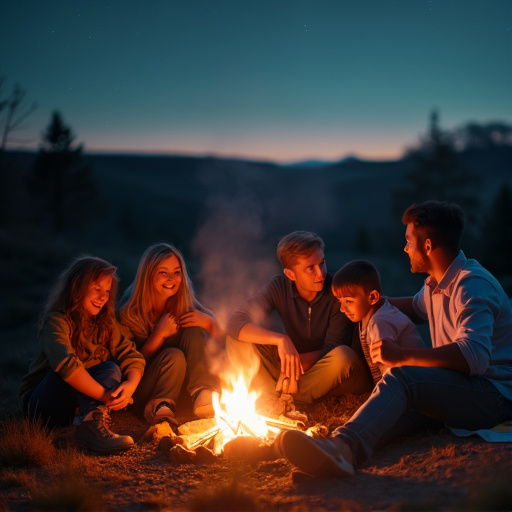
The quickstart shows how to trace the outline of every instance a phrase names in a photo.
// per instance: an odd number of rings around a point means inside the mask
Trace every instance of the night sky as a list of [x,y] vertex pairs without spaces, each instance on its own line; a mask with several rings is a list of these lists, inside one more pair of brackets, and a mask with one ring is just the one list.
[[59,110],[87,151],[211,154],[287,162],[313,158],[335,160],[350,155],[371,159],[395,159],[425,131],[431,109],[438,108],[442,127],[450,130],[467,122],[512,121],[512,0],[165,0],[61,0],[0,0],[0,74],[5,77],[3,96],[18,82],[27,92],[27,103],[36,102],[38,107],[21,130],[13,134],[11,147],[36,149],[53,110]]

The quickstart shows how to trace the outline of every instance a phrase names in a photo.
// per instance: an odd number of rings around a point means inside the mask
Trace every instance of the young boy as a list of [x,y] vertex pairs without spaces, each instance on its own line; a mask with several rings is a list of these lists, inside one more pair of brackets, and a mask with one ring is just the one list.
[[375,384],[379,382],[384,374],[390,367],[382,363],[373,363],[370,354],[370,346],[378,340],[385,340],[401,347],[416,348],[423,347],[422,339],[416,327],[410,319],[398,309],[388,302],[386,297],[381,296],[381,281],[377,269],[369,262],[362,260],[354,260],[346,264],[335,273],[331,287],[333,294],[340,303],[340,310],[353,322],[359,324],[359,333],[361,344]]

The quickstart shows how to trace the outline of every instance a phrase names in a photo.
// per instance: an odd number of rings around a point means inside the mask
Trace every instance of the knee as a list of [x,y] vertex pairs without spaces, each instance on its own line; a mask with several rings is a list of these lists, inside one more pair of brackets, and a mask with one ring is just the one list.
[[340,368],[348,368],[353,367],[358,365],[363,362],[360,357],[356,353],[353,349],[348,346],[344,345],[340,345],[331,350],[325,357],[330,359],[332,363]]
[[247,368],[252,366],[261,358],[255,344],[238,340],[228,335],[226,338],[225,347],[227,357],[234,366],[245,367]]
[[183,329],[182,336],[182,342],[189,343],[205,343],[205,335],[203,330],[199,327],[193,326],[195,327],[187,327]]
[[406,385],[411,382],[417,382],[421,380],[418,371],[418,367],[406,366],[398,366],[389,368],[383,375],[382,381],[390,384],[393,382],[398,382],[404,385]]
[[117,386],[122,380],[122,371],[118,364],[113,361],[105,361],[88,369],[89,374],[98,382],[107,388],[111,388]]
[[122,379],[122,371],[118,364],[111,360],[100,363],[96,368],[99,370],[108,374],[110,378],[111,378],[120,382]]
[[170,348],[163,349],[157,357],[158,364],[161,365],[177,367],[181,367],[185,368],[187,363],[184,352],[178,348],[172,347],[168,347]]

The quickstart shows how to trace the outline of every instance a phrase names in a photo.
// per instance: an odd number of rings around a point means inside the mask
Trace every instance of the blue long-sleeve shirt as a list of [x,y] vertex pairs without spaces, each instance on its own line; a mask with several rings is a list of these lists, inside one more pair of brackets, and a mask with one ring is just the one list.
[[331,292],[332,277],[328,274],[321,292],[310,302],[301,297],[297,290],[295,283],[282,274],[274,277],[258,291],[255,295],[248,299],[232,314],[227,327],[227,334],[238,340],[239,332],[246,323],[261,325],[274,311],[278,313],[286,333],[290,338],[299,353],[305,353],[320,350],[323,356],[340,344],[350,345],[352,340],[353,325],[340,311],[338,302]]

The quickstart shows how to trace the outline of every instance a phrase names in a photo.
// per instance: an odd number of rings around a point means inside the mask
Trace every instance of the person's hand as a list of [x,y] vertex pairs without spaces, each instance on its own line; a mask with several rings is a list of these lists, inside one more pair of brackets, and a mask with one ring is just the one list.
[[403,361],[403,352],[400,347],[389,341],[381,340],[377,340],[371,344],[370,351],[370,355],[373,363],[381,363],[391,367],[396,366],[400,366]]
[[[281,374],[290,379],[289,390],[297,388],[297,382],[303,373],[303,370],[300,357],[291,339],[287,336],[283,336],[278,344],[277,343],[279,357],[281,362]],[[292,394],[292,391],[288,392]]]
[[283,371],[281,372],[276,385],[275,390],[279,393],[290,394],[294,394],[298,392],[298,381],[295,379],[290,380]]
[[112,390],[108,391],[108,399],[105,403],[110,409],[115,410],[120,410],[126,408],[129,404],[133,403],[132,395],[135,390],[136,386],[134,383],[127,381],[122,381],[117,387]]
[[179,325],[182,327],[192,327],[196,326],[202,328],[208,332],[210,332],[212,328],[212,318],[208,315],[195,309],[191,311],[184,314],[179,317]]
[[156,325],[154,330],[154,334],[163,339],[167,338],[173,335],[178,331],[179,325],[174,316],[169,313],[164,313]]

